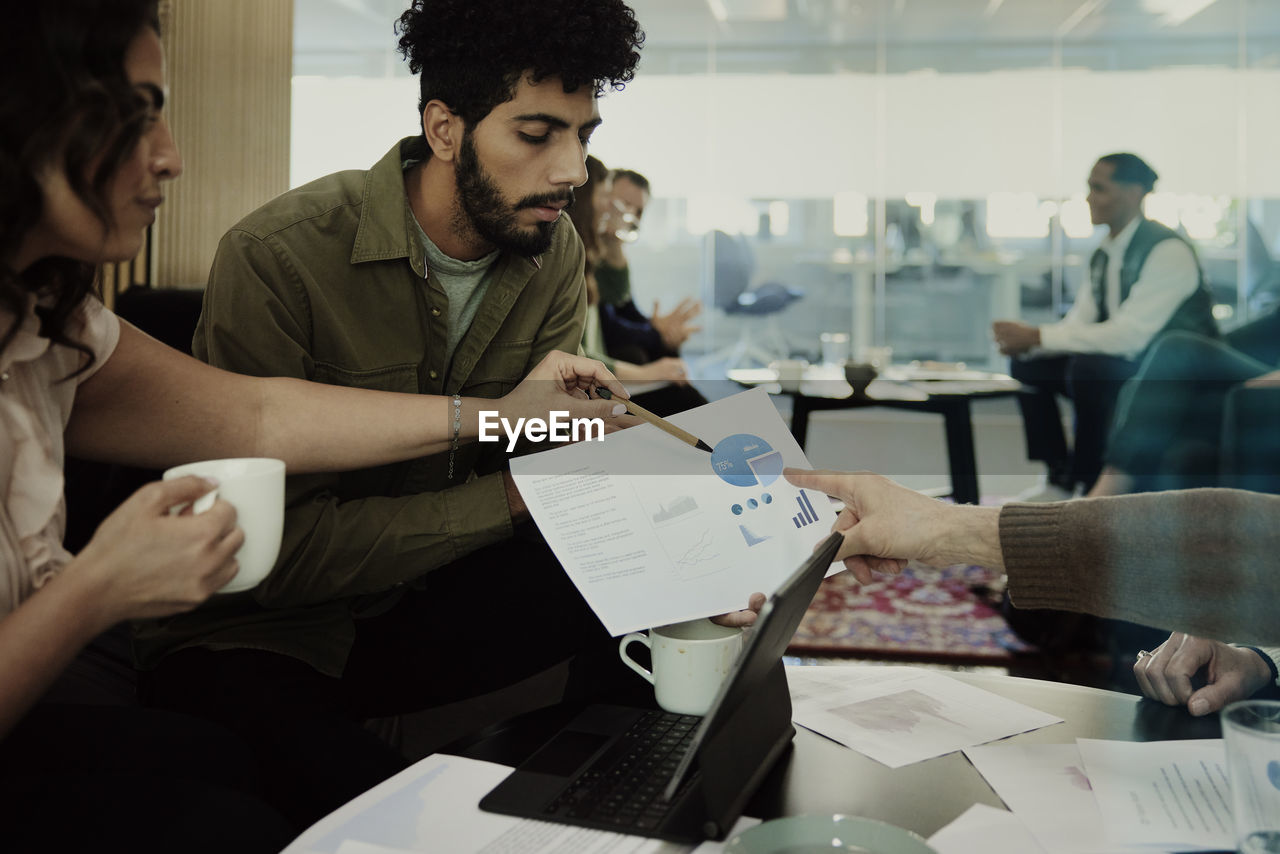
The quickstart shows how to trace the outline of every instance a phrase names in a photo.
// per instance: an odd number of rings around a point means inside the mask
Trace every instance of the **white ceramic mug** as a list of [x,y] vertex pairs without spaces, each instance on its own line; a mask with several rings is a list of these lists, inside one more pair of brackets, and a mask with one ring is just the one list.
[[809,364],[805,359],[783,359],[772,362],[769,367],[777,373],[779,384],[784,392],[793,392],[798,391]]
[[193,503],[191,512],[200,513],[209,509],[217,498],[222,498],[234,506],[237,512],[237,525],[244,530],[245,541],[236,554],[239,565],[238,574],[217,592],[237,592],[253,588],[268,575],[277,558],[282,540],[284,505],[285,464],[282,460],[265,458],[232,458],[196,462],[174,467],[164,472],[163,479],[168,480],[188,475],[194,475],[216,479],[218,484],[215,490]]
[[[730,672],[743,646],[742,629],[716,625],[707,618],[652,628],[648,634],[632,633],[622,637],[619,646],[619,654],[625,664],[654,685],[657,703],[666,711],[679,714],[705,715],[721,684]],[[627,655],[627,647],[636,641],[651,648],[653,671],[646,670]]]

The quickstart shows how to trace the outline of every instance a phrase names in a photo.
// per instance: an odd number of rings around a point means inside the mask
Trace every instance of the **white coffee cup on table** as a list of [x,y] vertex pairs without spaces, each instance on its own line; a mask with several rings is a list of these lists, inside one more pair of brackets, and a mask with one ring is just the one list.
[[197,514],[207,511],[219,497],[236,508],[238,525],[244,532],[245,540],[235,556],[240,566],[237,574],[217,592],[224,593],[248,590],[260,583],[274,566],[282,541],[284,506],[285,463],[281,460],[266,458],[230,458],[195,462],[175,467],[164,472],[163,481],[190,475],[213,479],[218,484],[211,492],[192,503],[191,512]]
[[[647,634],[631,633],[622,638],[619,645],[619,654],[625,664],[654,685],[657,703],[666,711],[679,714],[705,715],[723,682],[730,672],[743,647],[743,629],[717,625],[707,618],[651,628]],[[642,643],[651,649],[652,670],[647,670],[626,655],[630,643]]]
[[809,365],[808,360],[798,359],[781,359],[770,363],[769,368],[776,372],[781,389],[785,392],[795,392],[799,389]]

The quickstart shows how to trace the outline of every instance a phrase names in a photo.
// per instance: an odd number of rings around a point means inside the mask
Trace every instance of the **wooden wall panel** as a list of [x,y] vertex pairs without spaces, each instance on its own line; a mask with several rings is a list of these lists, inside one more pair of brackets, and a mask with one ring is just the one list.
[[203,286],[217,243],[223,233],[246,213],[288,189],[291,106],[293,0],[173,0],[168,5],[163,38],[167,56],[170,97],[169,118],[185,163],[183,176],[170,183],[154,229],[155,259],[149,283],[157,288]]

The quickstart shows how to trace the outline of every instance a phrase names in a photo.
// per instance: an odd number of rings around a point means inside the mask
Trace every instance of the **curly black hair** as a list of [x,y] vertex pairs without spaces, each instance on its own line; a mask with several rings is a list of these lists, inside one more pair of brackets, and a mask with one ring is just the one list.
[[41,259],[22,272],[7,263],[43,214],[44,197],[38,176],[51,165],[63,169],[73,191],[106,226],[111,220],[105,192],[120,166],[130,156],[149,124],[149,102],[132,87],[123,67],[127,47],[144,27],[159,31],[158,0],[45,0],[16,4],[6,11],[6,27],[0,30],[0,308],[17,318],[0,331],[0,353],[14,340],[29,293],[45,299],[39,311],[42,336],[86,353],[85,370],[94,358],[87,347],[66,337],[65,328],[79,304],[94,291],[95,266],[79,260],[56,256]]
[[496,106],[512,99],[519,83],[526,74],[534,82],[559,77],[567,94],[588,86],[597,97],[607,89],[620,90],[633,78],[644,38],[632,9],[620,0],[415,0],[396,25],[400,52],[409,62],[410,71],[420,76],[419,118],[427,103],[438,98],[472,128]]

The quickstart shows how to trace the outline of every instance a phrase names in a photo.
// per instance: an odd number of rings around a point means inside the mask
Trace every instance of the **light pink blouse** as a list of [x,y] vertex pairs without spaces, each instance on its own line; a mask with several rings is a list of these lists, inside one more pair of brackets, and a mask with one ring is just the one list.
[[[0,355],[0,620],[56,574],[72,557],[62,546],[65,523],[65,503],[63,494],[64,434],[79,383],[89,378],[112,355],[120,336],[119,320],[95,299],[87,299],[69,323],[66,337],[85,343],[97,356],[91,368],[71,379],[59,382],[81,366],[84,354],[38,336],[39,320],[35,314],[35,298],[29,299],[19,333]],[[13,317],[0,309],[0,329],[7,329]]]

